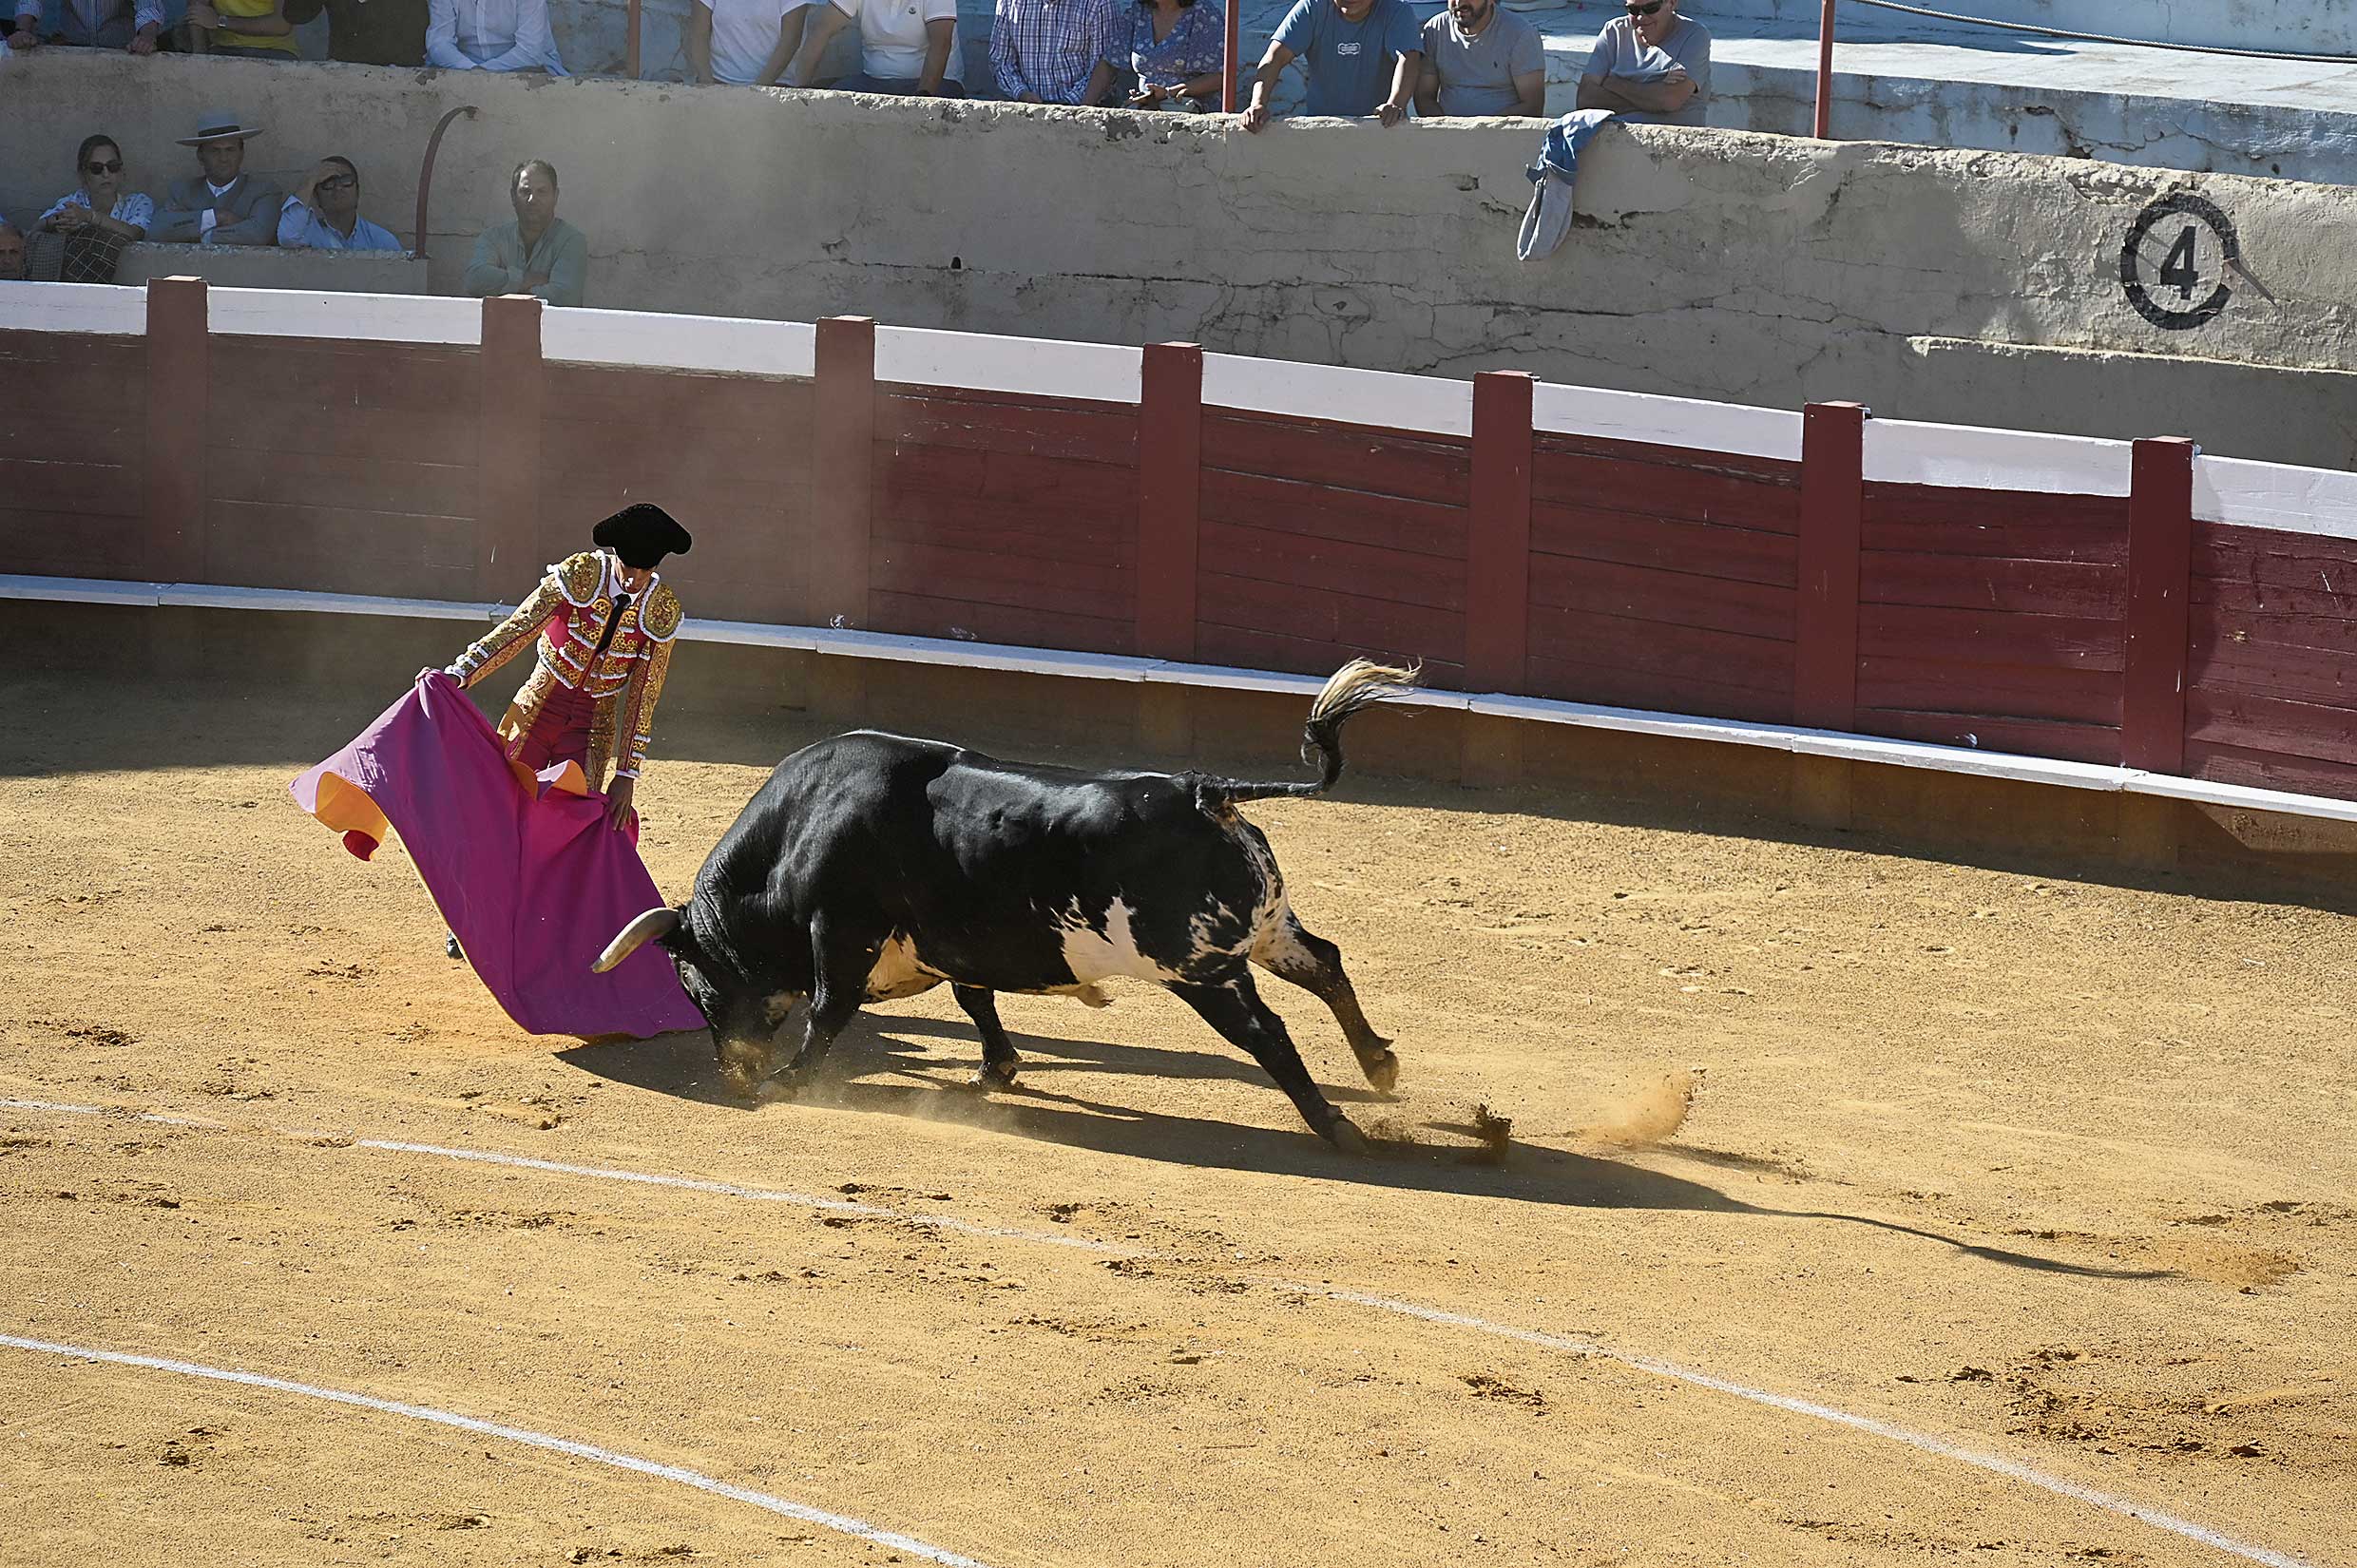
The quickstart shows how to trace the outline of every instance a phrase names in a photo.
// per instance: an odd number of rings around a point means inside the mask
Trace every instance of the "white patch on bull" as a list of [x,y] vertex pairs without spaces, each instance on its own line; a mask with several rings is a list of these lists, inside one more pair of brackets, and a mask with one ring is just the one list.
[[1064,961],[1077,983],[1083,986],[1100,980],[1121,977],[1166,983],[1183,980],[1181,973],[1165,967],[1138,948],[1132,930],[1133,909],[1119,896],[1109,903],[1102,926],[1089,920],[1077,900],[1059,917]]
[[885,943],[868,978],[866,1001],[872,1003],[895,1000],[921,993],[946,982],[948,977],[923,964],[912,942],[904,935],[896,935]]

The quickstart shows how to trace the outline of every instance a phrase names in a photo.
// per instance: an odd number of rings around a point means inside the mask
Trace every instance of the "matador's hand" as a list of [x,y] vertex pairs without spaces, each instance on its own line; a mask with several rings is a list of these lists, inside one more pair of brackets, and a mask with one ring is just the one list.
[[613,780],[606,793],[606,818],[608,826],[614,831],[622,832],[625,830],[632,813],[636,778],[623,774]]

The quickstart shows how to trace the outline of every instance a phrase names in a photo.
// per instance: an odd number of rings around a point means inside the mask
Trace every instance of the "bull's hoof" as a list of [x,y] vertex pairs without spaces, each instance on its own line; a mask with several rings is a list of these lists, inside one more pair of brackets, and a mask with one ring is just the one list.
[[1396,1052],[1386,1047],[1375,1055],[1361,1060],[1362,1069],[1369,1084],[1380,1093],[1389,1094],[1393,1091],[1399,1078],[1400,1064]]
[[445,953],[450,961],[457,961],[463,958],[462,949],[454,932],[446,933]]
[[1017,1087],[1018,1063],[999,1064],[986,1061],[976,1072],[972,1080],[974,1086],[985,1091],[995,1090],[1007,1091]]
[[1366,1155],[1371,1151],[1372,1146],[1367,1136],[1346,1118],[1338,1117],[1327,1130],[1324,1136],[1338,1151],[1352,1155]]

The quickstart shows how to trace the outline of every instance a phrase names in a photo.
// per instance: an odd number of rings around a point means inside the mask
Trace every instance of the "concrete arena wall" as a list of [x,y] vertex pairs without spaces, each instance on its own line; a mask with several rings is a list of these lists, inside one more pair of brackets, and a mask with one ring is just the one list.
[[[1608,127],[1585,155],[1579,227],[1554,258],[1525,266],[1512,255],[1534,143],[1528,125],[1486,121],[1403,127],[1296,122],[1258,137],[1195,118],[425,72],[50,52],[0,66],[0,206],[52,200],[78,138],[95,124],[121,138],[139,182],[158,186],[188,158],[171,140],[200,108],[227,103],[270,127],[273,163],[341,146],[362,158],[371,211],[399,220],[413,205],[414,163],[444,108],[479,105],[444,142],[429,231],[433,288],[454,293],[474,233],[506,216],[505,174],[523,156],[552,155],[564,179],[564,211],[590,236],[592,305],[799,319],[855,311],[894,324],[1131,343],[1185,337],[1226,352],[1450,375],[1520,367],[1550,380],[1792,408],[1809,399],[1858,398],[1885,415],[2118,436],[2152,433],[2156,407],[2213,452],[2331,468],[2357,462],[2357,189],[2137,170],[2079,162],[1659,127]],[[2193,331],[2162,331],[2131,309],[2118,280],[2121,241],[2141,208],[2176,189],[2213,201],[2238,228],[2243,258],[2274,301],[2238,279],[2223,313]],[[2018,347],[2116,354],[2093,373],[2080,362],[1990,352]],[[1987,360],[1970,382],[1926,367],[1962,354]]]

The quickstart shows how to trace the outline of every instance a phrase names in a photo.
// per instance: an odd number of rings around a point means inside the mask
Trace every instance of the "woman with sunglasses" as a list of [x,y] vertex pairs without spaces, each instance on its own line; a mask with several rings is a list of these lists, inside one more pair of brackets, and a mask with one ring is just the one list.
[[110,239],[119,247],[142,240],[154,220],[153,201],[145,194],[123,191],[125,161],[117,143],[105,135],[92,135],[82,143],[77,159],[80,187],[60,200],[43,214],[36,226],[45,231],[79,238]]
[[1702,125],[1710,82],[1711,36],[1700,23],[1677,15],[1677,0],[1623,0],[1622,14],[1607,23],[1599,35],[1580,82],[1576,105],[1581,109],[1606,109],[1638,122]]

